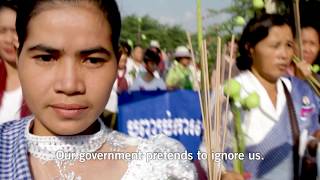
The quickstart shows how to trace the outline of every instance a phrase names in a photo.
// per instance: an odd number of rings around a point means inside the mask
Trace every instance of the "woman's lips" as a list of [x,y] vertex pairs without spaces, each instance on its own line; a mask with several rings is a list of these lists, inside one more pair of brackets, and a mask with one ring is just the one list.
[[56,114],[64,119],[75,119],[80,117],[88,108],[88,107],[83,105],[77,104],[53,104],[51,106]]
[[280,70],[285,71],[288,69],[289,65],[285,64],[281,64],[278,66]]
[[13,48],[5,48],[4,51],[9,54],[15,54],[16,52],[17,51]]

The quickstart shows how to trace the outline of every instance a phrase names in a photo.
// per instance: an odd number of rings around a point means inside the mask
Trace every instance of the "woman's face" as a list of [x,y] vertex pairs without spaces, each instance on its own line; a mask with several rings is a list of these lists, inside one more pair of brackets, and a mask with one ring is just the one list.
[[138,46],[134,48],[133,55],[133,59],[138,62],[142,63],[143,61],[143,52],[144,54],[143,50],[144,52],[143,48],[142,48]]
[[151,61],[147,61],[147,63],[145,65],[147,71],[151,73],[155,72],[158,68],[157,64],[155,62]]
[[184,58],[181,58],[179,62],[185,67],[188,67],[189,66],[191,62],[191,58],[187,57],[182,57]]
[[16,18],[16,12],[13,10],[9,8],[1,8],[0,11],[0,58],[11,64],[15,66],[16,61],[17,57],[16,55],[16,51],[18,44],[18,40],[16,32],[15,24]]
[[72,135],[80,133],[86,130],[96,119],[103,110],[108,99],[116,75],[117,65],[115,54],[112,46],[110,26],[99,9],[88,3],[80,3],[76,6],[65,4],[57,5],[57,7],[44,9],[32,17],[28,25],[28,33],[18,60],[18,68],[24,96],[30,109],[34,113],[35,117],[33,133],[39,135]]
[[302,29],[301,35],[303,46],[303,59],[309,63],[309,64],[313,64],[317,57],[320,49],[319,38],[318,32],[313,28],[311,27],[307,27]]
[[253,62],[251,69],[254,74],[270,82],[277,82],[278,78],[285,74],[288,66],[289,66],[294,51],[293,46],[294,48],[294,41],[292,31],[288,25],[284,25],[282,26],[274,26],[270,28],[268,36],[256,44],[256,46],[250,49],[250,51]]

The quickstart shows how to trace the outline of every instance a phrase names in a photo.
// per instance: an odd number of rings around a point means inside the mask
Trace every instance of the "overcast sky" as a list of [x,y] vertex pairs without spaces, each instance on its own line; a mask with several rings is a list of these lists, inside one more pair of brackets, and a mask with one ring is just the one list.
[[[192,32],[196,32],[196,0],[117,0],[122,16],[134,14],[140,16],[148,15],[158,20],[162,23],[172,25],[176,24],[180,25],[187,30]],[[208,9],[220,9],[229,6],[232,0],[202,0],[202,7],[203,17],[206,17],[208,13]],[[225,14],[224,16],[209,18],[204,18],[203,24],[206,26],[222,20],[226,18]]]

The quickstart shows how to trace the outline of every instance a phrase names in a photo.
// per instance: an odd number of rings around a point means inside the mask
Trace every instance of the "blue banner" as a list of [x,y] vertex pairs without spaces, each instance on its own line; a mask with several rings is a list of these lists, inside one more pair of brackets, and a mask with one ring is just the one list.
[[201,111],[197,92],[186,90],[179,90],[175,91],[139,91],[122,93],[119,97],[119,102],[118,130],[131,136],[147,138],[161,133],[178,140],[185,146],[188,151],[193,153],[193,157],[195,157],[202,139],[202,135],[203,131],[201,117]]

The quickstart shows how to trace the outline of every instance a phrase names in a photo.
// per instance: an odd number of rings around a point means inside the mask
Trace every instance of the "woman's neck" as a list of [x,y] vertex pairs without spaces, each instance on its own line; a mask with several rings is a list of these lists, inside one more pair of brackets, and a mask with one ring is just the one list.
[[[30,128],[30,133],[39,136],[70,136],[68,135],[61,135],[57,134],[54,132],[46,128],[43,127],[45,126],[41,124],[43,123],[36,119],[34,119],[32,124]],[[100,130],[100,125],[99,121],[95,121],[94,123],[90,125],[87,129],[80,133],[74,135],[72,136],[83,135],[90,135],[94,134]]]
[[277,99],[277,87],[276,85],[277,81],[275,80],[276,81],[271,81],[267,79],[262,76],[254,69],[251,70],[253,71],[251,71],[259,81],[265,89],[266,90],[268,95],[271,100],[272,103],[274,107],[276,107]]
[[6,69],[7,74],[6,87],[6,91],[11,91],[17,89],[19,86],[20,88],[20,82],[17,69],[16,65],[11,64],[5,61],[4,60],[4,64]]
[[144,81],[149,82],[151,82],[154,78],[154,77],[153,73],[152,73],[148,71],[147,71],[143,77]]

